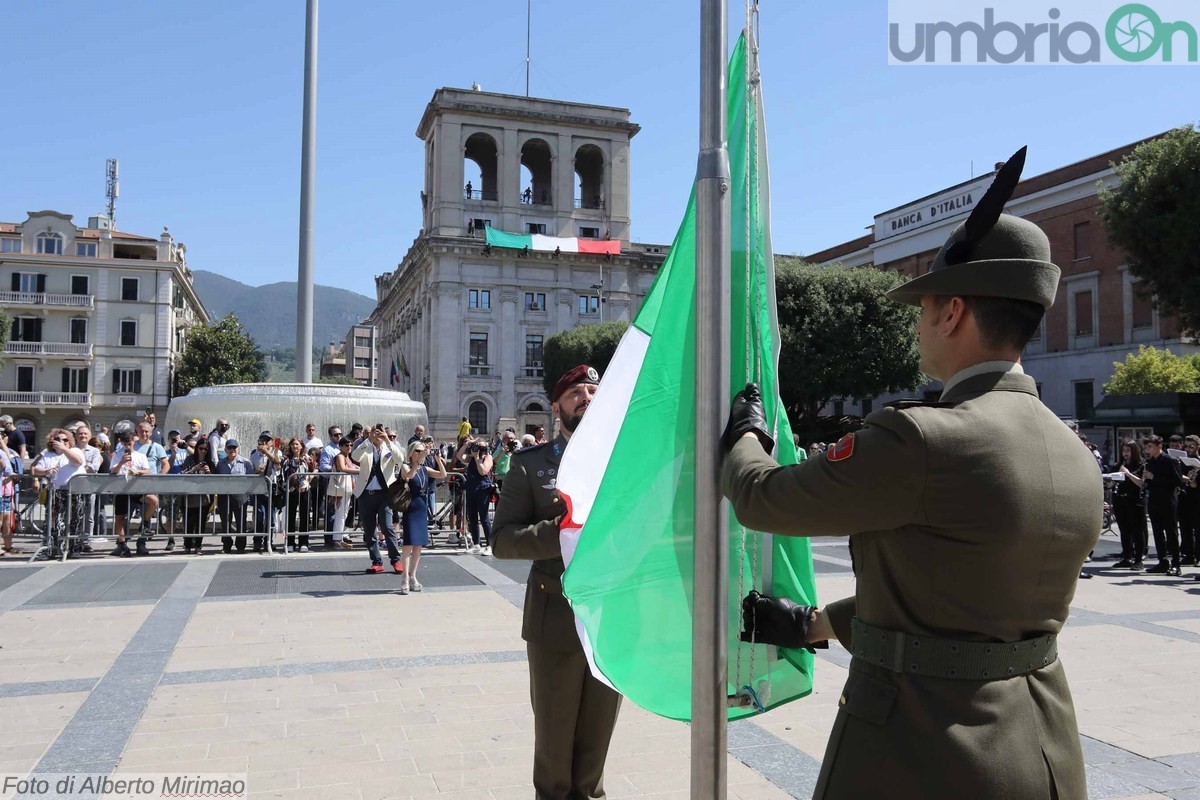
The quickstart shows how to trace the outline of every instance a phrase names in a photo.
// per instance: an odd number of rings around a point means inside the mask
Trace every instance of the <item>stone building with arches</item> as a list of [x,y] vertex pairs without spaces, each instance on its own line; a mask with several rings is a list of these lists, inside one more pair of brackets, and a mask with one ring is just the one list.
[[[543,387],[543,344],[549,336],[577,325],[633,319],[669,248],[665,245],[630,243],[630,142],[638,131],[627,109],[462,89],[440,88],[427,106],[415,133],[425,144],[420,233],[394,271],[376,277],[377,306],[367,321],[378,328],[378,382],[426,403],[433,437],[451,439],[464,417],[481,436],[511,426],[520,434],[542,426],[552,431],[550,404]],[[619,242],[619,254],[592,253],[487,246],[484,231],[488,229],[538,237]]]

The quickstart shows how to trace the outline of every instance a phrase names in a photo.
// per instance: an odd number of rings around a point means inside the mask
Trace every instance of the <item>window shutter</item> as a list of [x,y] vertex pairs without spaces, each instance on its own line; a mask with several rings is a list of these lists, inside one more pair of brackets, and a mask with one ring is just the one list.
[[63,367],[61,371],[62,377],[62,385],[61,392],[66,393],[71,391],[70,384],[70,368]]
[[112,381],[112,393],[117,394],[120,390],[120,370],[114,369],[112,373],[113,380]]
[[43,319],[39,317],[32,319],[33,327],[32,337],[29,341],[39,342],[43,341],[42,333],[43,323]]
[[11,276],[11,291],[16,292],[20,291],[20,286],[21,276],[19,272],[14,272]]
[[133,372],[133,393],[140,394],[142,390],[141,387],[141,382],[142,372],[140,369]]
[[46,289],[46,274],[38,274],[36,277],[36,292],[40,294],[45,293]]

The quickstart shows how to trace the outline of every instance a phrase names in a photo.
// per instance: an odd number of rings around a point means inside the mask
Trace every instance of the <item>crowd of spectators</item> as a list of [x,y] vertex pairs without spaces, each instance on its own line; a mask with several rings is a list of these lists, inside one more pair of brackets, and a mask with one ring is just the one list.
[[[151,542],[165,540],[164,552],[175,551],[177,534],[186,554],[204,555],[206,544],[219,537],[223,553],[270,553],[285,541],[289,551],[348,550],[363,545],[376,554],[385,537],[392,524],[402,529],[392,562],[411,590],[420,591],[416,571],[434,519],[452,532],[448,543],[473,554],[491,554],[491,513],[514,451],[546,442],[544,429],[538,428],[520,439],[511,427],[490,439],[475,435],[464,418],[455,441],[436,443],[419,424],[406,440],[393,428],[329,425],[323,440],[314,421],[305,424],[303,434],[280,436],[262,430],[253,446],[229,437],[230,423],[217,418],[207,432],[201,420],[192,418],[186,431],[162,431],[151,411],[138,424],[94,431],[84,422],[50,431],[38,453],[4,417],[0,417],[0,534],[5,555],[11,552],[20,492],[41,492],[49,532],[81,553],[103,546],[109,518],[115,546],[110,554],[122,557],[149,556]],[[145,475],[257,475],[265,478],[263,493],[226,494],[197,492],[195,480],[177,493],[116,494],[100,497],[77,492],[69,499],[67,484],[76,474]],[[376,433],[399,455],[385,466],[397,479],[409,482],[414,502],[405,514],[390,512],[388,529],[365,522],[360,512],[366,488],[379,489],[375,474],[362,475],[360,464]],[[356,542],[351,534],[361,527],[365,538]],[[35,482],[18,482],[24,472]]]

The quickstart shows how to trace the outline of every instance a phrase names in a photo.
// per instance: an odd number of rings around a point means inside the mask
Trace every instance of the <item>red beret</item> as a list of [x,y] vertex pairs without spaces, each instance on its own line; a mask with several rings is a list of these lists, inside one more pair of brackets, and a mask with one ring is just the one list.
[[587,365],[580,365],[566,372],[555,384],[550,395],[551,403],[557,402],[561,395],[574,385],[579,384],[585,384],[598,385],[600,381],[599,375],[595,369]]

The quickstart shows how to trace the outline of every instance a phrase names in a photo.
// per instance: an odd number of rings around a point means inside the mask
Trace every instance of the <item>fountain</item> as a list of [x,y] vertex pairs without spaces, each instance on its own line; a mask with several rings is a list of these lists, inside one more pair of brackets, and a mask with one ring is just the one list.
[[358,422],[368,427],[378,422],[395,429],[405,442],[417,424],[429,424],[424,404],[414,401],[405,393],[384,389],[332,384],[247,383],[210,386],[194,389],[188,395],[172,399],[161,429],[187,432],[189,419],[201,420],[201,430],[206,434],[213,429],[218,418],[226,419],[231,425],[227,436],[252,446],[261,431],[267,430],[277,437],[303,436],[306,423],[313,422],[317,427],[317,435],[324,440],[329,425],[339,425],[348,433],[351,424]]

